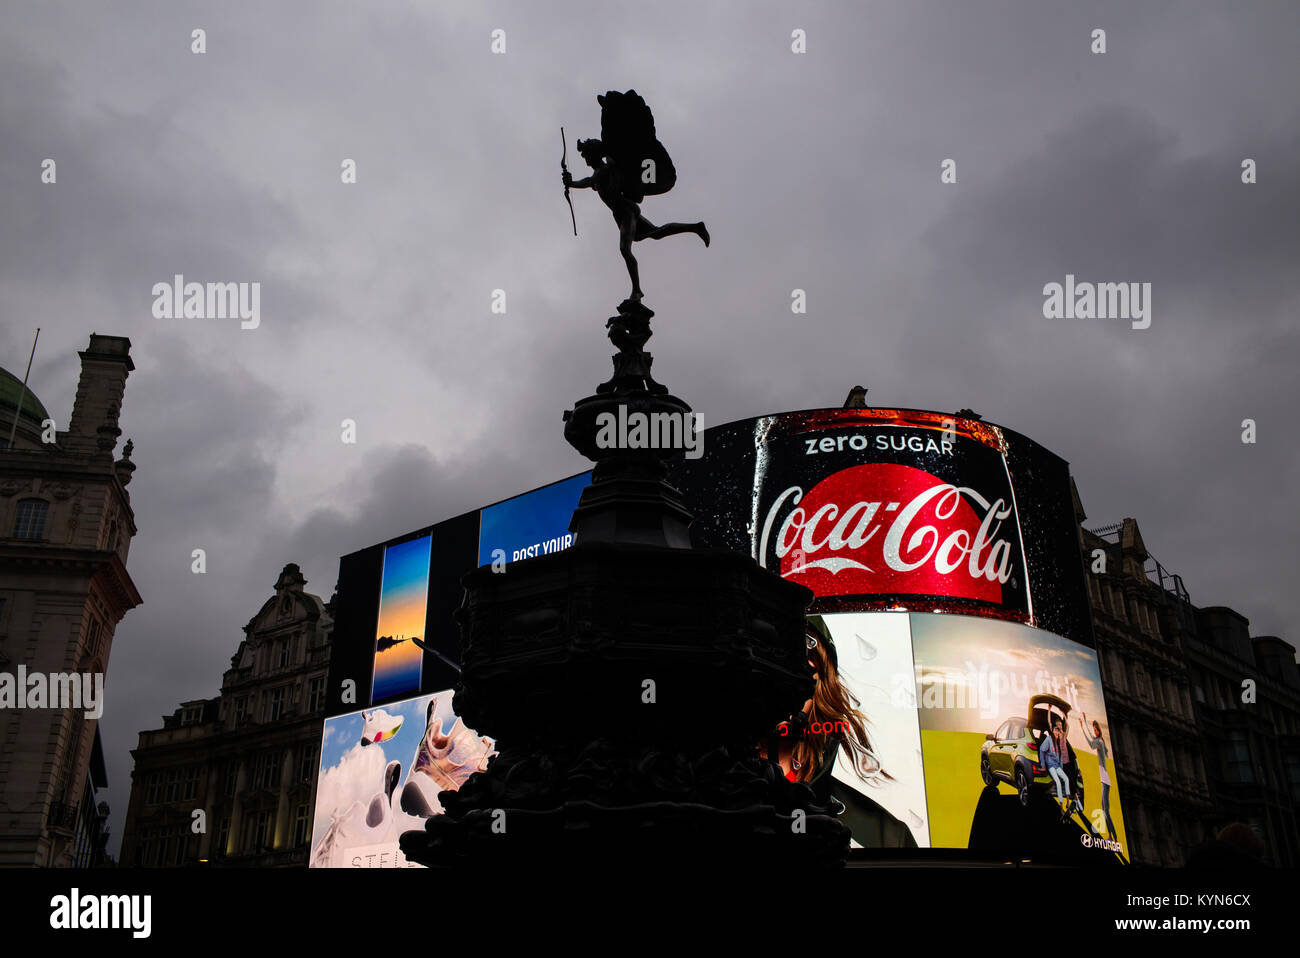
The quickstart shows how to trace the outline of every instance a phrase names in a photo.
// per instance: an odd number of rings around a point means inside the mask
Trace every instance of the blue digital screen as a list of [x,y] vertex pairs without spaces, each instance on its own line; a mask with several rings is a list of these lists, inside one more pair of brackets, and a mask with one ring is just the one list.
[[478,565],[488,565],[494,561],[494,552],[500,549],[506,562],[554,553],[568,547],[574,541],[568,526],[582,492],[591,482],[591,471],[532,491],[481,510],[480,521]]

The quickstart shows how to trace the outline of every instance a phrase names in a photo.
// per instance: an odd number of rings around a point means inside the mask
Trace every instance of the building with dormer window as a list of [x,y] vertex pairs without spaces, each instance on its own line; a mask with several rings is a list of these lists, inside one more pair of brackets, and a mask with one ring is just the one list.
[[[1300,865],[1300,672],[1294,647],[1276,636],[1251,637],[1247,618],[1227,607],[1195,607],[1183,582],[1149,554],[1134,518],[1080,532],[1102,679],[1111,725],[1108,731],[1122,789],[1132,862],[1159,867],[1181,867],[1214,841],[1225,827],[1240,823],[1256,833],[1259,861],[1282,868]],[[1076,516],[1081,524],[1086,518],[1075,489]]]
[[[330,606],[304,590],[306,581],[297,565],[290,563],[279,574],[274,593],[244,628],[245,635],[223,679],[219,697],[182,703],[157,730],[143,731],[133,752],[134,772],[120,858],[122,865],[172,867],[198,864],[252,866],[305,866],[309,847],[333,621]],[[195,821],[202,821],[203,831],[195,833]]]

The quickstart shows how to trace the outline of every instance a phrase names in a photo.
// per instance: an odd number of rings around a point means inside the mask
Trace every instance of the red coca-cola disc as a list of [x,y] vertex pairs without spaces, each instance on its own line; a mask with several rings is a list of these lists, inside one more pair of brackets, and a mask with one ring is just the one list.
[[795,495],[774,504],[770,528],[782,576],[807,586],[819,596],[890,594],[943,596],[1001,603],[1003,585],[1014,575],[1011,537],[1016,535],[1016,521],[1011,504],[1001,498],[989,499],[978,489],[954,486],[920,469],[899,464],[869,463],[840,470],[817,483],[795,504]]

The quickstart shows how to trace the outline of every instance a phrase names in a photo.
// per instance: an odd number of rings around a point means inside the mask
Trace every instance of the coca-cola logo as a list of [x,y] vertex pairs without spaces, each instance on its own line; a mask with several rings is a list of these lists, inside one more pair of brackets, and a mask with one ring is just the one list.
[[920,469],[899,464],[873,463],[846,468],[820,481],[806,493],[794,485],[778,493],[760,527],[759,558],[765,566],[775,556],[781,575],[811,588],[817,595],[876,594],[940,595],[1001,603],[1003,586],[1014,576],[1012,538],[1018,535],[1012,504],[1002,497],[987,498],[977,489],[949,484]]

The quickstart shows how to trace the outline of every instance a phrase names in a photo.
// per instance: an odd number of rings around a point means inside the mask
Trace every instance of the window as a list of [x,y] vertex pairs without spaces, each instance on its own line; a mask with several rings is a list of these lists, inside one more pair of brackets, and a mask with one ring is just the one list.
[[1165,774],[1163,750],[1159,746],[1156,740],[1154,733],[1147,733],[1146,738],[1148,752],[1148,756],[1151,762],[1151,766],[1157,775],[1162,776]]
[[1295,797],[1300,798],[1300,757],[1294,754],[1288,754],[1285,758],[1287,777],[1291,793]]
[[[1145,761],[1136,736],[1128,727],[1124,727],[1121,731],[1123,742],[1123,749],[1127,757],[1125,761],[1133,766],[1135,771],[1141,774],[1145,774]],[[1119,759],[1117,755],[1117,764]]]
[[271,820],[269,811],[263,810],[250,815],[245,819],[243,847],[245,852],[258,852],[268,844],[268,836]]
[[1228,742],[1223,746],[1224,774],[1229,782],[1252,784],[1255,780],[1251,755],[1247,733],[1239,729],[1231,729],[1228,734]]
[[249,719],[248,696],[240,696],[234,701],[233,720],[233,726],[237,728],[247,724]]
[[148,775],[145,803],[147,805],[153,805],[158,804],[161,793],[161,774],[156,772]]
[[307,844],[310,836],[309,825],[308,808],[306,804],[300,804],[296,808],[293,831],[293,847],[297,848]]
[[224,794],[227,798],[235,796],[239,767],[238,761],[227,761],[225,766],[224,779]]
[[186,801],[192,800],[196,797],[200,773],[199,766],[191,766],[185,770],[185,774],[182,791],[182,799]]
[[147,866],[149,863],[149,856],[152,849],[152,830],[144,830],[140,841],[136,851],[136,864],[139,866]]
[[285,695],[286,688],[282,686],[271,691],[268,716],[268,720],[272,722],[278,721],[284,715]]
[[201,721],[202,711],[202,707],[191,707],[186,709],[182,712],[181,723],[184,726],[197,724]]
[[258,758],[255,766],[254,775],[254,784],[256,788],[262,789],[266,789],[270,787],[270,777],[271,773],[269,763],[270,753],[263,753]]
[[45,527],[49,504],[43,500],[37,499],[26,499],[18,502],[17,507],[17,517],[15,525],[14,537],[18,539],[33,540],[44,540]]
[[91,657],[95,657],[99,654],[102,635],[102,624],[98,618],[92,616],[87,633],[86,649]]
[[1145,700],[1149,701],[1151,697],[1147,674],[1142,666],[1138,666],[1135,670],[1135,680],[1136,692],[1139,697]]
[[231,819],[225,816],[221,821],[218,831],[217,843],[213,851],[214,857],[221,858],[226,856],[231,824]]
[[1128,692],[1128,687],[1124,670],[1124,663],[1118,652],[1112,649],[1108,652],[1111,662],[1110,676],[1115,686],[1122,692]]
[[167,771],[165,778],[164,795],[162,800],[166,803],[173,803],[179,800],[181,771],[178,769],[172,769]]
[[299,756],[298,779],[300,783],[309,783],[315,774],[318,766],[317,750],[315,745],[303,745]]
[[1216,709],[1223,709],[1224,707],[1220,693],[1220,685],[1216,676],[1210,675],[1207,679],[1207,691],[1209,699],[1209,704]]
[[272,750],[264,753],[259,757],[256,776],[256,784],[258,788],[268,790],[278,789],[280,785],[281,773],[281,765],[278,754]]
[[160,851],[158,863],[161,866],[175,866],[183,863],[186,850],[186,840],[183,833],[177,829],[169,829],[160,840]]
[[269,845],[271,840],[270,832],[271,820],[271,815],[270,811],[265,810],[257,813],[255,825],[255,836],[257,841],[260,846],[264,847]]
[[326,676],[319,676],[310,680],[308,687],[308,713],[315,714],[324,709],[325,686]]
[[289,665],[289,644],[287,640],[282,640],[278,643],[277,652],[277,667],[283,669]]

